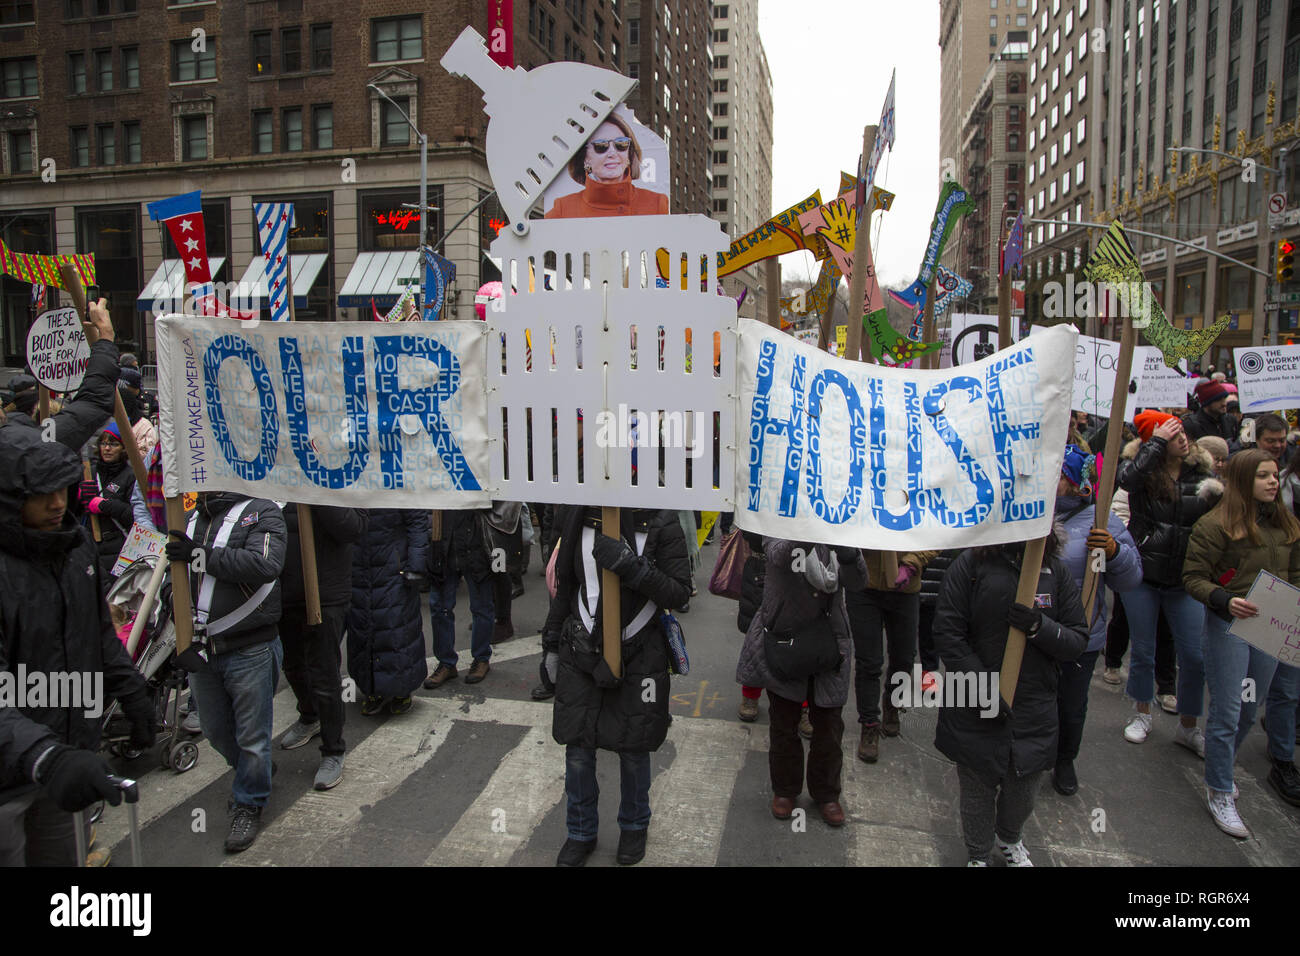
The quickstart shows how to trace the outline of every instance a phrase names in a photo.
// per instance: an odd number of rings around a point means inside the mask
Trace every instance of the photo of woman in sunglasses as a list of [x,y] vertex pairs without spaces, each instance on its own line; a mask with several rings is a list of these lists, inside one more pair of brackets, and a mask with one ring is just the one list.
[[[666,146],[646,128],[638,126],[643,139],[654,138],[663,152],[665,159],[644,165],[642,147],[629,119],[620,114],[621,110],[611,115],[595,129],[582,150],[568,164],[569,177],[582,188],[557,197],[544,216],[549,219],[668,214],[667,175],[660,186],[659,177],[645,177],[645,183],[649,188],[634,185],[633,180],[642,180],[643,169],[668,169]],[[557,192],[556,185],[572,191],[573,186],[561,178],[548,192],[548,200]]]

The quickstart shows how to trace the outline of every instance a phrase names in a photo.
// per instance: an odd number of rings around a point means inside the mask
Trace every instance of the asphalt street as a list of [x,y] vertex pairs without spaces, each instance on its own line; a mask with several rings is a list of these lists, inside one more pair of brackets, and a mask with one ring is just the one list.
[[[363,717],[358,704],[347,705],[345,780],[331,792],[313,792],[318,743],[291,752],[274,747],[278,770],[258,841],[243,854],[228,857],[223,850],[232,773],[205,742],[197,766],[183,775],[161,768],[156,752],[114,764],[142,782],[142,846],[145,865],[551,865],[564,839],[564,752],[550,737],[551,708],[528,697],[536,681],[547,596],[534,548],[525,594],[514,603],[515,639],[496,646],[488,679],[472,687],[458,680],[437,691],[418,691],[415,707],[404,716]],[[740,689],[733,676],[740,645],[735,603],[708,594],[705,587],[718,547],[707,546],[689,613],[681,615],[692,663],[690,676],[673,680],[670,737],[653,758],[652,811],[646,865],[960,865],[966,860],[958,819],[956,768],[933,748],[936,711],[915,708],[902,715],[902,736],[882,741],[880,762],[871,766],[856,760],[857,714],[852,697],[845,709],[843,797],[849,824],[837,831],[824,825],[805,791],[799,803],[807,817],[781,823],[769,814],[767,702],[756,725],[738,721]],[[1284,804],[1268,786],[1264,735],[1253,729],[1238,760],[1239,810],[1254,836],[1240,841],[1218,832],[1205,807],[1202,761],[1172,741],[1177,718],[1158,713],[1148,742],[1133,746],[1121,734],[1131,708],[1120,688],[1103,683],[1099,664],[1091,686],[1089,721],[1077,767],[1082,789],[1073,797],[1061,797],[1045,781],[1024,838],[1036,866],[1227,866],[1300,864],[1300,810]],[[591,865],[615,865],[619,784],[617,758],[599,755],[601,832]],[[113,866],[131,862],[126,811],[109,807],[99,826],[99,840],[113,847]],[[274,713],[276,740],[297,719],[292,693],[282,679]],[[468,606],[463,587],[456,616],[462,678],[468,665]]]

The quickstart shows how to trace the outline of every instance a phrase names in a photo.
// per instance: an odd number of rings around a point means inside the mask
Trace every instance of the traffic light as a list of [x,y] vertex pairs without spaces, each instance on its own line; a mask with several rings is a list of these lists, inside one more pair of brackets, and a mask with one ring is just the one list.
[[1294,274],[1294,263],[1296,244],[1292,239],[1278,240],[1276,246],[1275,269],[1275,276],[1278,283],[1283,284],[1291,280]]

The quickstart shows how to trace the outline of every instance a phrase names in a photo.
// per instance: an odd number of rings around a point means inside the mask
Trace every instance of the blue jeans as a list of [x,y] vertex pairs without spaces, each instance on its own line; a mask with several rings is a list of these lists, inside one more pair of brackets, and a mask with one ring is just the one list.
[[1157,618],[1162,609],[1175,641],[1178,669],[1177,702],[1180,716],[1198,717],[1202,715],[1205,678],[1201,636],[1205,629],[1206,607],[1180,588],[1156,588],[1144,583],[1137,588],[1120,594],[1130,629],[1130,674],[1126,689],[1128,696],[1138,703],[1150,703],[1155,698],[1155,676],[1154,672]]
[[[1231,793],[1236,755],[1255,719],[1260,696],[1267,693],[1269,702],[1267,728],[1269,754],[1276,759],[1290,761],[1294,754],[1297,677],[1300,672],[1227,632],[1231,624],[1214,614],[1208,614],[1204,635],[1205,669],[1210,696],[1209,712],[1205,730],[1205,779],[1208,788]],[[1248,678],[1254,682],[1254,692],[1248,696],[1243,693],[1243,682]]]
[[270,795],[272,769],[271,752],[273,701],[283,655],[280,639],[276,637],[273,641],[260,643],[213,657],[204,669],[190,674],[190,685],[200,704],[200,722],[204,734],[235,771],[232,799],[236,804],[261,808],[267,804]]
[[[430,603],[434,654],[440,663],[452,668],[456,667],[458,657],[455,647],[455,622],[454,611],[460,576],[458,572],[450,571],[440,582],[435,579],[430,591]],[[465,575],[472,617],[471,644],[473,661],[488,661],[492,652],[491,640],[495,619],[492,577],[488,576],[478,583],[469,576]]]
[[[566,751],[567,830],[569,838],[585,842],[596,840],[598,828],[598,804],[599,788],[596,775],[596,750],[568,744]],[[651,764],[649,752],[620,753],[621,797],[618,821],[621,830],[642,830],[647,829],[651,815],[649,792],[651,781]]]

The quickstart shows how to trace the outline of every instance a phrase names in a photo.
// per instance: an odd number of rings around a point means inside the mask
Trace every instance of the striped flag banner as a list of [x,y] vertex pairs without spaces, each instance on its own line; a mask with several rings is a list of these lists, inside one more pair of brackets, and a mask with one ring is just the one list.
[[254,203],[254,213],[263,252],[264,270],[267,280],[269,304],[272,321],[287,321],[290,317],[290,275],[287,242],[290,230],[294,224],[294,205],[290,203]]
[[63,288],[63,282],[59,269],[62,264],[72,264],[84,286],[95,285],[95,264],[93,254],[33,254],[12,252],[0,239],[0,276],[7,275],[34,284]]

